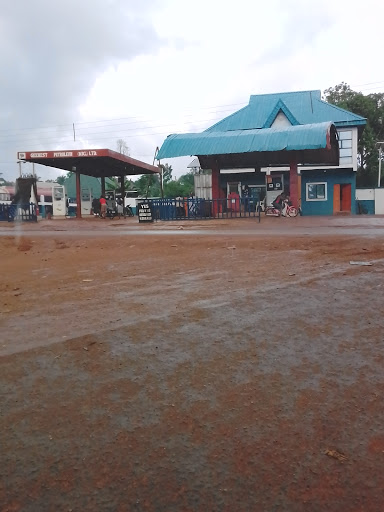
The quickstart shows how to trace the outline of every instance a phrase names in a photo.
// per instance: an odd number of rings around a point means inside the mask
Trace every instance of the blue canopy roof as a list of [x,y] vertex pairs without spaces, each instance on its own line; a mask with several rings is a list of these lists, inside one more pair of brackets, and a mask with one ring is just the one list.
[[324,122],[333,122],[337,127],[356,126],[365,126],[366,120],[362,117],[353,113],[321,100],[321,91],[317,90],[310,91],[301,91],[271,94],[253,95],[250,98],[249,104],[245,107],[225,118],[206,130],[210,132],[216,131],[243,130],[269,128],[274,121],[279,111],[283,112],[292,125],[321,123]]
[[168,136],[161,147],[156,158],[160,159],[184,156],[200,156],[238,154],[245,153],[295,151],[326,149],[331,149],[330,135],[333,124],[329,122],[312,124],[291,126],[292,127],[243,130],[237,130],[225,132],[211,132],[176,134]]

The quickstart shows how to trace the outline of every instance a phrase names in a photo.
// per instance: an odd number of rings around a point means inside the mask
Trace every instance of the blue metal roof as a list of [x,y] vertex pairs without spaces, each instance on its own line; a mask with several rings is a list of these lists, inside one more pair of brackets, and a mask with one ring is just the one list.
[[299,125],[282,128],[274,128],[227,131],[217,131],[197,133],[177,134],[171,135],[165,140],[156,157],[159,160],[166,158],[195,155],[220,155],[259,152],[295,151],[330,148],[329,135],[333,124],[328,122],[313,124]]
[[366,121],[364,118],[321,100],[321,91],[317,90],[305,91],[259,95],[252,95],[247,106],[220,121],[206,130],[207,132],[261,129],[270,127],[280,110],[284,113],[292,125],[302,124],[300,125],[327,122],[335,123],[336,127],[365,125]]

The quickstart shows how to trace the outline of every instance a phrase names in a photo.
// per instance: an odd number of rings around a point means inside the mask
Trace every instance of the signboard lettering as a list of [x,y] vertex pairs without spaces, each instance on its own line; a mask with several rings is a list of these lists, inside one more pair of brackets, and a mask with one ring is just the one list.
[[64,158],[87,157],[96,157],[105,155],[105,150],[75,150],[67,151],[63,150],[61,151],[52,151],[30,152],[18,152],[17,154],[19,160],[39,159],[44,158]]
[[78,151],[77,154],[78,157],[97,156],[97,151],[95,150],[91,150],[87,151]]
[[73,152],[71,151],[64,152],[66,151],[62,152],[54,152],[53,157],[71,157],[73,156]]
[[139,222],[153,222],[153,217],[151,208],[149,204],[147,203],[140,203],[138,207],[138,212]]
[[40,152],[42,153],[38,152],[40,153],[31,153],[30,156],[32,158],[46,158],[48,157],[48,153],[46,152]]

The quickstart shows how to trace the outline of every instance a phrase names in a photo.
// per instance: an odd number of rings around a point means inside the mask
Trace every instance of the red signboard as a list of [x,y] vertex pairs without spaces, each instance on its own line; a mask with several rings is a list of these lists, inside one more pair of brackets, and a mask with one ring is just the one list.
[[[97,177],[104,176],[135,174],[145,174],[160,173],[159,168],[154,166],[109,149],[82,149],[80,150],[62,150],[46,151],[48,150],[34,151],[18,152],[17,157],[19,161],[33,162],[38,164],[67,170],[76,168],[78,172],[88,174],[92,171],[90,175],[94,175]],[[99,169],[91,168],[95,162],[102,163],[107,165],[107,169],[101,170],[99,165]]]
[[17,156],[19,160],[43,159],[66,158],[96,157],[108,156],[109,150],[105,149],[94,149],[90,150],[87,149],[83,150],[47,151],[23,152],[18,152]]

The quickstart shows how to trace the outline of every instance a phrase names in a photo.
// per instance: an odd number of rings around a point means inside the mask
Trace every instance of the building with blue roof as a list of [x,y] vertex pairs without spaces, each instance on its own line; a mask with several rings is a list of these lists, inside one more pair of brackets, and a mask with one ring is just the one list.
[[[212,197],[221,198],[246,195],[269,204],[284,190],[300,205],[304,215],[327,215],[356,212],[355,200],[358,138],[367,122],[364,118],[323,101],[319,90],[271,94],[251,95],[248,105],[218,122],[201,133],[174,135],[168,137],[159,151],[158,159],[186,155],[198,156],[201,168],[212,170]],[[338,150],[337,156],[330,140],[336,127]]]

